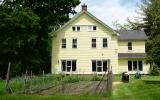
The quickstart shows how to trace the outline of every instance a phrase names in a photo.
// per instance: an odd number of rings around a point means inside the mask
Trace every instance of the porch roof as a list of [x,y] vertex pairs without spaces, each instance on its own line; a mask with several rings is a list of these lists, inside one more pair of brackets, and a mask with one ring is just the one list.
[[145,58],[146,54],[147,53],[119,53],[118,56],[118,58]]

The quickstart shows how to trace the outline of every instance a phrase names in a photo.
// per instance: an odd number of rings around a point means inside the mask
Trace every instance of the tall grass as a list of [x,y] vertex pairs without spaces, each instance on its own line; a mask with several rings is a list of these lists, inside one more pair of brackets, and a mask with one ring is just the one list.
[[6,94],[5,89],[5,81],[1,80],[0,81],[0,95],[2,95]]
[[25,76],[19,77],[17,77],[13,79],[11,79],[10,84],[11,88],[14,93],[21,93],[25,91],[25,90],[30,91],[43,88],[48,87],[54,85],[56,85],[59,81],[59,77],[61,76],[57,75],[50,74],[46,75],[44,77],[40,76],[35,76],[29,77],[28,75],[27,79]]

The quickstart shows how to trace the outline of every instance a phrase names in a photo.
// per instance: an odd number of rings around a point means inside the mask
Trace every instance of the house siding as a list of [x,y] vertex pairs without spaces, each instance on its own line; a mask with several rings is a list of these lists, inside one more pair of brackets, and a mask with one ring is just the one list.
[[128,60],[142,60],[143,62],[143,71],[140,71],[140,73],[144,74],[148,74],[149,72],[150,67],[148,63],[147,65],[145,62],[145,59],[139,59],[133,58],[135,59],[131,59],[127,58],[129,59],[119,59],[118,61],[119,69],[119,73],[121,73],[125,71],[129,72],[129,74],[134,74],[137,72],[135,71],[128,71]]
[[[133,40],[129,41],[118,41],[118,52],[121,53],[145,53],[145,41],[143,40],[137,40],[131,41]],[[128,42],[132,42],[132,50],[128,50]]]
[[[76,59],[77,61],[77,71],[72,73],[79,74],[92,74],[92,60],[95,59],[100,59],[98,60],[105,59],[111,59],[111,63],[113,70],[114,73],[118,73],[118,70],[116,70],[118,67],[118,54],[116,51],[118,47],[117,42],[117,37],[111,34],[114,34],[108,30],[98,23],[90,18],[90,17],[85,15],[81,15],[81,16],[74,21],[74,22],[69,25],[64,29],[58,33],[56,37],[53,37],[52,46],[52,73],[60,73],[61,71],[61,62],[59,62],[63,59],[68,59],[66,60],[72,59]],[[81,25],[81,31],[77,32],[72,31],[72,26],[74,25]],[[97,47],[95,48],[91,48],[91,40],[92,38],[96,38],[97,39],[96,44],[97,42]],[[107,48],[103,48],[102,41],[103,38],[107,38],[108,40],[108,46]],[[97,30],[95,31],[88,31],[88,25],[95,25],[97,26]],[[61,48],[61,40],[62,38],[66,38],[66,48],[64,49]],[[77,48],[72,48],[72,39],[75,38],[77,39]]]
[[[105,60],[110,59],[112,68],[113,74],[119,74],[125,71],[128,71],[128,60],[138,60],[138,59],[143,61],[143,72],[141,73],[148,74],[149,72],[149,65],[145,65],[145,59],[143,58],[118,58],[118,53],[145,53],[145,40],[130,40],[132,41],[126,40],[118,40],[118,38],[112,30],[103,26],[102,24],[98,22],[93,18],[89,16],[85,13],[81,13],[74,21],[70,23],[65,27],[64,27],[53,36],[52,43],[52,73],[61,73],[61,60],[76,60],[77,62],[77,67],[75,72],[71,72],[74,74],[93,74],[92,69],[92,60]],[[62,37],[66,39],[66,48],[61,48],[61,41]],[[103,38],[107,38],[108,42],[108,46],[107,48],[103,48]],[[75,38],[77,39],[77,48],[72,48],[72,39],[76,39]],[[96,31],[89,31],[88,28],[89,25],[96,25]],[[91,48],[92,38],[96,38],[96,48]],[[72,31],[72,26],[74,26],[76,25],[80,26],[80,31]],[[128,49],[128,42],[132,42],[132,49],[130,52]],[[130,71],[131,75],[135,73],[135,71]]]

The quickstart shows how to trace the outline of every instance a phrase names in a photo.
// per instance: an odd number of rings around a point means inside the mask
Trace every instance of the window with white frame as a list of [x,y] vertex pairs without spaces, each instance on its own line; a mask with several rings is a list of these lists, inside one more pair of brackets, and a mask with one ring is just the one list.
[[107,48],[108,46],[108,42],[107,38],[103,38],[103,48]]
[[64,37],[61,41],[61,46],[62,48],[66,48],[66,39]]
[[76,65],[77,61],[75,60],[61,60],[61,70],[67,72],[69,72],[76,71],[77,63]]
[[96,48],[96,38],[92,38],[92,45],[91,43],[92,48]]
[[80,31],[80,26],[73,26],[72,29],[74,31]]
[[77,39],[72,39],[72,48],[77,48]]
[[132,50],[132,42],[128,42],[128,50]]
[[106,72],[107,70],[107,60],[92,60],[92,72]]
[[140,70],[138,71],[143,71],[143,61],[141,60],[129,60],[128,63],[128,71],[135,71]]
[[94,25],[89,25],[88,28],[89,31],[96,31],[96,26]]

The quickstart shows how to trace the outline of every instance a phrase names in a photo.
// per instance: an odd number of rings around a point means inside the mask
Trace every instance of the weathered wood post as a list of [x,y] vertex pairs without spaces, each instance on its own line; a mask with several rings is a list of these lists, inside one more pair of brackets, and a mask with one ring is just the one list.
[[110,60],[108,60],[109,65],[108,68],[107,83],[107,89],[108,91],[112,91],[112,84],[113,80],[112,67],[110,65]]
[[6,86],[6,90],[10,95],[12,92],[12,91],[9,85],[10,77],[10,72],[11,62],[9,61],[8,65],[8,69],[6,77],[6,83],[5,88]]
[[113,76],[112,71],[110,71],[108,72],[108,76],[107,87],[108,91],[111,91],[112,90],[112,86]]
[[62,90],[62,92],[63,94],[65,89],[64,84],[64,73],[63,75],[62,73],[61,78]]
[[26,94],[28,91],[28,71],[26,70],[24,83],[24,93]]
[[45,78],[44,69],[43,71],[43,77],[42,75],[43,79],[43,85],[45,88]]
[[31,69],[30,78],[30,92],[32,89],[32,71]]

